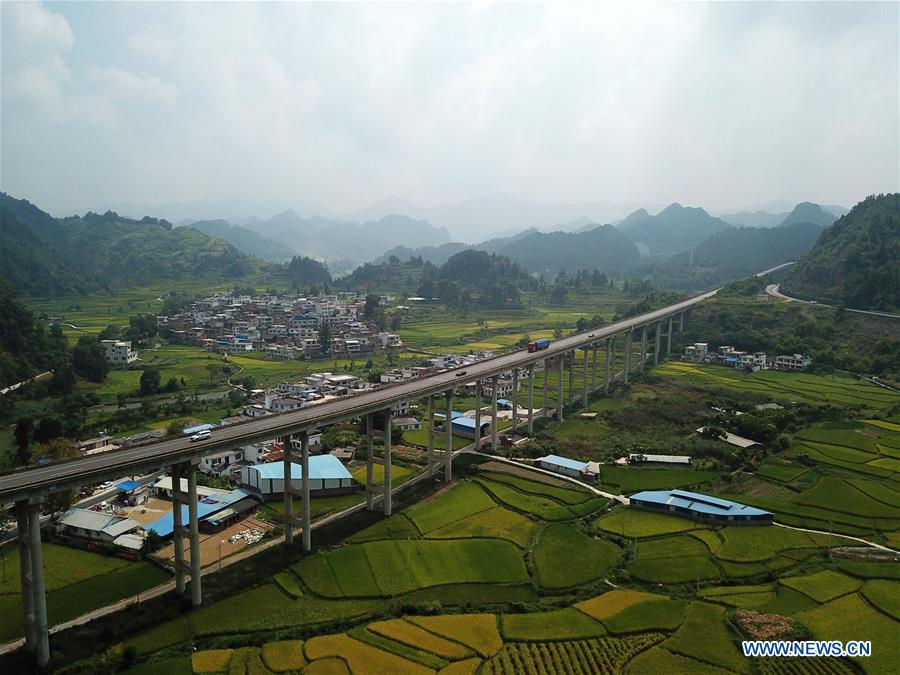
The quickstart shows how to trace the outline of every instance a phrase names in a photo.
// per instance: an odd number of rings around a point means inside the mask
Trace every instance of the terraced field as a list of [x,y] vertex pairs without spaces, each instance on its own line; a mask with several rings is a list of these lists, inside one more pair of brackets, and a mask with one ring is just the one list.
[[873,410],[885,410],[897,402],[896,394],[864,381],[833,376],[819,376],[802,373],[782,372],[770,370],[747,374],[737,372],[730,368],[677,361],[669,361],[655,368],[655,373],[674,377],[696,384],[762,394],[776,401],[803,401],[813,403],[842,403],[861,406]]
[[[885,641],[897,627],[897,563],[831,560],[822,555],[830,537],[774,527],[714,527],[667,515],[635,511],[619,506],[598,517],[591,493],[514,473],[484,470],[350,536],[344,544],[303,557],[268,582],[166,622],[127,641],[138,661],[135,672],[270,672],[339,673],[404,672],[488,673],[627,672],[788,672],[801,666],[792,661],[775,664],[745,660],[734,647],[739,636],[727,613],[740,608],[798,618],[821,640],[850,635],[851,620],[834,618],[830,612],[847,610],[859,621],[873,621],[873,638],[884,652],[878,662],[859,660],[855,665],[872,674],[890,671],[898,657]],[[862,484],[875,504],[894,500],[893,488]],[[839,672],[851,666],[844,660],[822,662],[820,672]],[[631,586],[604,592],[603,578]],[[254,633],[254,647],[232,639]],[[572,604],[575,593],[598,594]]]

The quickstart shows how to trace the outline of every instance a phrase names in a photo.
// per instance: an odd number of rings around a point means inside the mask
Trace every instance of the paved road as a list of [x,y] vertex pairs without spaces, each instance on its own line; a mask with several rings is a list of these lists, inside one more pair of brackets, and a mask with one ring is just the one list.
[[795,260],[777,265],[766,270],[760,272],[754,275],[756,277],[761,277],[766,276],[774,272],[792,265],[795,264]]
[[421,380],[408,382],[350,397],[326,402],[281,415],[276,415],[216,430],[209,440],[196,443],[180,438],[126,448],[53,465],[31,468],[3,477],[0,481],[0,503],[9,503],[43,491],[55,491],[144,471],[148,472],[207,453],[286,435],[387,409],[393,404],[444,392],[460,383],[494,376],[515,367],[521,368],[550,357],[558,356],[574,349],[601,342],[606,338],[662,320],[681,311],[689,309],[715,294],[715,290],[666,307],[554,341],[548,349],[533,354],[522,350],[490,359],[468,366],[440,373]]
[[[834,306],[828,304],[815,301],[809,301],[787,295],[780,291],[780,284],[768,284],[765,289],[768,294],[781,300],[788,302],[799,302],[818,307],[834,309]],[[885,318],[900,319],[900,315],[885,312],[869,310],[864,310],[849,308],[845,308],[844,311],[861,314]]]

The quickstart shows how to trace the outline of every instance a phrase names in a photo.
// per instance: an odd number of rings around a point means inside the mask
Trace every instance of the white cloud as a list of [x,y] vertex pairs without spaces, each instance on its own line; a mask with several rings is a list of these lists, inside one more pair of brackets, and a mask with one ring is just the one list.
[[[3,3],[3,74],[22,101],[3,96],[3,136],[19,139],[4,149],[4,179],[10,189],[52,206],[78,202],[81,209],[126,201],[151,203],[236,196],[319,202],[340,213],[392,195],[435,204],[502,190],[524,198],[569,201],[594,200],[660,202],[674,200],[711,207],[752,204],[780,197],[850,203],[872,191],[898,189],[898,5],[867,4],[850,8],[838,3],[493,4],[135,3],[80,5],[77,43],[66,19],[70,6]],[[72,154],[99,158],[72,186],[66,172],[53,172],[61,157]],[[66,112],[51,122],[28,114],[25,99]]]

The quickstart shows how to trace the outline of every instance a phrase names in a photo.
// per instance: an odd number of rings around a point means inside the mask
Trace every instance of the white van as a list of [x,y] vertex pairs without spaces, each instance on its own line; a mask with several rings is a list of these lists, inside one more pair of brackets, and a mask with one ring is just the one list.
[[210,430],[203,430],[195,434],[190,437],[191,442],[206,440],[210,438],[211,434]]

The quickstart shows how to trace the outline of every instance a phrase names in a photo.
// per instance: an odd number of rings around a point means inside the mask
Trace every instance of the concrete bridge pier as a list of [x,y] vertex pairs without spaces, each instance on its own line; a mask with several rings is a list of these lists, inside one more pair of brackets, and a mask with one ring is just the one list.
[[588,404],[588,357],[589,355],[587,347],[583,347],[583,388],[582,405],[586,408]]
[[648,333],[648,328],[647,323],[643,325],[641,335],[641,352],[639,366],[640,371],[643,372],[645,368],[645,364],[647,359]]
[[658,321],[655,325],[654,334],[655,334],[654,357],[654,366],[659,364],[660,351],[661,337],[662,321]]
[[563,422],[564,393],[563,391],[564,367],[565,353],[558,356],[558,395],[556,417],[559,422]]
[[492,429],[491,444],[492,452],[497,453],[499,447],[498,426],[498,421],[497,416],[498,412],[497,397],[498,399],[497,392],[499,377],[500,376],[494,375],[491,380],[492,398]]
[[604,390],[604,394],[608,395],[610,390],[611,374],[611,359],[614,359],[615,345],[615,335],[611,338],[607,338],[606,342],[605,359],[605,369]]
[[452,456],[453,451],[452,432],[452,412],[453,390],[451,389],[446,392],[445,441],[444,464],[445,475],[444,482],[448,483],[452,481]]
[[476,406],[475,407],[475,420],[474,443],[477,450],[481,450],[481,419],[482,397],[482,385],[481,380],[476,380],[475,395]]
[[667,342],[666,349],[666,353],[667,357],[671,352],[672,344],[673,316],[670,315],[668,318]]
[[574,372],[576,356],[576,351],[572,350],[568,355],[568,363],[569,367],[568,380],[568,395],[566,401],[566,405],[571,405],[574,401],[575,395]]
[[597,364],[597,356],[598,348],[596,342],[592,346],[592,358],[591,381],[591,393],[596,392],[597,388],[596,380]]
[[[198,459],[172,466],[173,536],[175,555],[176,590],[181,594],[185,594],[187,574],[191,579],[191,598],[193,606],[199,606],[202,602],[198,508],[196,471]],[[184,538],[188,539],[191,559],[190,566],[184,561]],[[188,526],[184,527],[182,508],[186,505],[188,509]],[[186,475],[189,490],[185,493],[181,488],[181,480]]]
[[434,453],[435,439],[434,435],[435,411],[435,402],[434,395],[430,395],[427,400],[428,412],[428,430],[427,453],[427,470],[429,476],[433,476],[435,471],[434,458]]
[[545,419],[548,415],[549,405],[548,393],[549,389],[548,376],[549,374],[547,358],[542,361],[542,368],[544,376],[543,387],[543,393],[542,414]]
[[304,430],[300,433],[301,447],[301,463],[302,475],[301,479],[302,503],[303,510],[302,519],[302,542],[303,550],[306,554],[311,551],[311,514],[310,491],[309,464],[309,434],[308,430]]
[[384,434],[384,470],[383,493],[383,512],[386,517],[392,515],[392,493],[391,446],[392,423],[391,418],[392,410],[389,406],[385,411]]
[[633,336],[633,330],[629,328],[625,336],[624,363],[624,381],[627,385],[630,369],[631,351]]
[[512,406],[512,432],[515,433],[518,426],[518,398],[519,376],[519,368],[514,368],[512,372],[513,374],[513,388],[511,396]]
[[285,545],[290,548],[294,542],[294,528],[293,493],[291,480],[292,466],[292,437],[289,435],[281,438],[284,450],[283,459],[283,510],[285,529]]
[[16,514],[18,531],[21,591],[25,632],[26,650],[33,653],[39,667],[43,668],[49,661],[49,639],[42,551],[40,520],[40,500],[23,500],[16,503]]
[[[373,414],[366,414],[365,422],[366,430],[366,508],[370,511],[374,511],[374,498],[375,494],[374,481],[374,457]],[[431,455],[429,452],[429,466],[431,466]]]
[[530,436],[533,432],[533,413],[534,391],[534,364],[530,364],[528,367],[528,402],[527,425],[527,431]]

